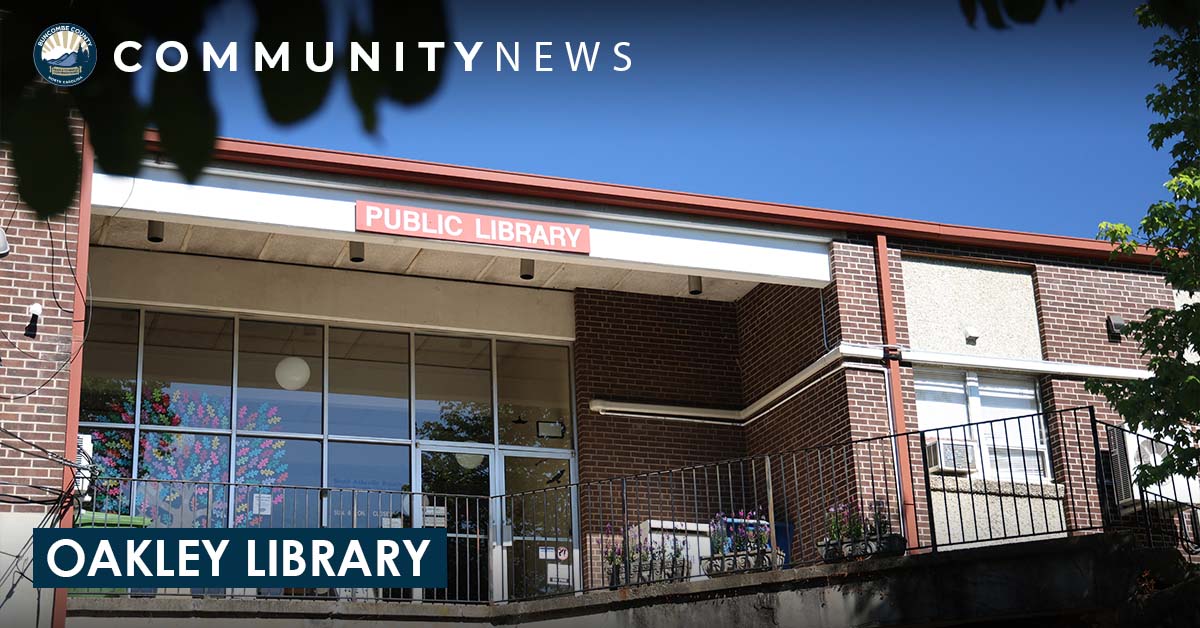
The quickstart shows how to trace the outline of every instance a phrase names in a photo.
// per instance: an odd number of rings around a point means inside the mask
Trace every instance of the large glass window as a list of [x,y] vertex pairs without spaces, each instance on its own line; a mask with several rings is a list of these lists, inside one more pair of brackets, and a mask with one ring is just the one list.
[[569,352],[566,347],[540,344],[500,341],[496,343],[497,361],[498,414],[501,445],[510,445],[570,448],[572,440],[571,427]]
[[320,433],[322,429],[322,379],[323,331],[320,326],[254,321],[242,321],[240,325],[238,367],[238,430],[302,433]]
[[417,335],[416,341],[416,421],[418,438],[430,440],[447,441],[493,442],[493,425],[491,395],[491,344],[489,340]]
[[[97,510],[146,516],[158,526],[232,525],[242,527],[301,525],[411,526],[428,505],[430,521],[445,521],[463,543],[485,533],[487,504],[473,499],[436,504],[435,494],[490,496],[504,481],[491,482],[489,461],[506,447],[570,448],[573,435],[569,353],[566,346],[253,320],[216,316],[96,307],[90,313],[91,331],[84,354],[81,432],[103,477],[126,480],[95,486]],[[510,491],[526,489],[526,481],[568,483],[566,452],[545,452],[553,458],[511,458],[539,466],[504,470]],[[424,494],[404,499],[414,485],[413,469],[420,469]],[[429,442],[425,454],[415,460],[417,439]],[[558,538],[566,533],[558,528],[534,534]],[[246,485],[230,494],[229,482]],[[459,584],[474,591],[474,582]]]
[[1049,478],[1045,420],[1039,409],[1036,379],[1015,376],[982,374],[962,371],[920,370],[915,377],[916,399],[919,426],[920,430],[934,430],[927,434],[927,440],[950,440],[952,447],[969,447],[974,451],[971,474],[1001,481],[1034,482]]
[[230,425],[232,370],[233,320],[224,318],[156,313],[146,313],[143,363],[141,424],[155,426],[228,429]]
[[[330,490],[330,527],[412,527],[413,499],[411,495],[410,464],[410,448],[406,445],[376,444],[353,442],[330,442],[328,450],[328,485],[337,490]],[[351,521],[352,512],[355,519],[352,526]]]
[[134,310],[95,308],[91,311],[88,323],[88,345],[83,357],[83,373],[80,403],[80,421],[85,422],[134,424],[135,416],[134,400],[136,383],[139,334],[139,313]]
[[329,351],[329,392],[328,403],[329,433],[338,435],[405,439],[409,437],[409,334],[334,328],[330,330]]

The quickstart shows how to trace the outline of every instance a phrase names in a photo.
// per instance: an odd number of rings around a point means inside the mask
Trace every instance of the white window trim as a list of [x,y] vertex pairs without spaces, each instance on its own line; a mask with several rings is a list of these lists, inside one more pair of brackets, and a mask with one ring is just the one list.
[[[1041,442],[1031,446],[1020,447],[1020,443],[1005,442],[1003,448],[1011,450],[1026,451],[1037,451],[1040,458],[1040,466],[1043,472],[1038,479],[1042,485],[1054,485],[1048,438],[1048,427],[1045,423],[1045,413],[1036,377],[1013,373],[958,369],[942,367],[916,368],[914,374],[914,383],[922,378],[922,374],[962,377],[963,393],[967,401],[966,412],[968,425],[986,422],[980,390],[980,378],[1008,380],[1025,384],[1033,381],[1033,390],[1036,408],[1043,421],[1035,426],[1040,435]],[[977,452],[980,457],[978,469],[967,476],[972,479],[981,479],[1004,482],[1006,478],[988,476],[987,470],[996,471],[999,467],[993,463],[991,449],[996,448],[996,443],[979,437],[977,444]],[[920,422],[921,418],[918,410],[918,430],[947,428],[924,428]],[[1035,478],[1031,475],[1025,480],[1032,485]]]

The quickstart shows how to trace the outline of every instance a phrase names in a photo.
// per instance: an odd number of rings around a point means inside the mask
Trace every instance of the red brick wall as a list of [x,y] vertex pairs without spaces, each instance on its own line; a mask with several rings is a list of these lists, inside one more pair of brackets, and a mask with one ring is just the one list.
[[599,415],[588,408],[591,399],[716,408],[741,409],[742,391],[737,359],[736,307],[731,303],[582,289],[575,292],[576,325],[575,376],[581,480],[585,481],[727,459],[742,455],[745,450],[741,427],[702,423]]
[[[0,424],[55,453],[63,452],[67,409],[68,369],[59,367],[70,358],[72,320],[83,313],[71,313],[75,300],[75,283],[66,259],[74,263],[77,239],[78,204],[65,216],[56,217],[49,226],[19,201],[15,189],[16,180],[8,145],[0,146],[0,226],[4,227],[12,252],[0,261],[0,331],[6,339],[0,339]],[[62,466],[0,446],[0,481],[61,487]],[[22,334],[29,321],[28,306],[36,302],[44,306],[36,340],[27,338]],[[0,512],[42,512],[43,506],[0,504]],[[0,485],[0,493],[45,497],[42,493]],[[0,434],[0,442],[27,450],[33,448]],[[80,138],[82,130],[80,126],[75,131]]]
[[840,324],[835,286],[819,289],[767,284],[760,284],[737,302],[737,324],[739,347],[739,364],[741,372],[744,404],[749,405],[806,367],[840,342]]

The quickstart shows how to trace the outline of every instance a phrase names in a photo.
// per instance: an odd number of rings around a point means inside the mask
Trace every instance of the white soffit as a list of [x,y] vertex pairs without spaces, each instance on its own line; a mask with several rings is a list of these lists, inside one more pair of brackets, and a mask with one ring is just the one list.
[[[353,239],[507,257],[523,257],[576,264],[820,287],[830,283],[828,239],[825,235],[664,218],[659,214],[588,210],[572,206],[553,206],[446,193],[429,193],[381,187],[357,186],[258,173],[223,170],[205,175],[197,185],[183,183],[174,170],[146,166],[141,177],[127,178],[98,173],[94,176],[92,205],[94,213],[258,231],[340,239]],[[355,232],[355,201],[360,199],[514,218],[587,224],[591,230],[591,255],[583,255],[408,238]]]

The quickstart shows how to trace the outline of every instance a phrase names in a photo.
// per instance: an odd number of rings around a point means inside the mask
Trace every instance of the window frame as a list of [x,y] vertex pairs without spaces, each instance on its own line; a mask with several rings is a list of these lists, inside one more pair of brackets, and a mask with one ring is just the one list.
[[[420,492],[420,455],[422,448],[473,447],[495,459],[507,453],[570,459],[571,482],[577,481],[576,451],[578,446],[576,392],[574,377],[574,349],[573,342],[533,337],[518,337],[462,331],[368,323],[335,319],[318,320],[281,316],[262,316],[235,311],[103,302],[89,303],[90,308],[133,311],[138,313],[138,333],[134,420],[133,424],[123,423],[80,421],[80,430],[125,429],[132,432],[132,478],[138,478],[142,452],[140,445],[142,430],[199,435],[218,435],[229,437],[228,483],[240,484],[236,474],[236,454],[238,437],[290,439],[319,442],[320,448],[320,488],[329,488],[329,443],[334,442],[398,445],[409,447],[409,482],[413,492]],[[147,314],[153,313],[200,316],[231,319],[233,324],[231,395],[231,414],[228,428],[212,428],[141,425],[141,404]],[[321,427],[319,432],[303,433],[239,429],[237,424],[239,361],[242,321],[315,325],[323,330],[321,388]],[[408,408],[409,438],[400,438],[337,434],[330,432],[328,403],[329,392],[330,332],[333,328],[408,334]],[[492,441],[478,443],[419,439],[416,434],[416,338],[420,335],[486,340],[490,345],[491,363],[489,373],[491,394]],[[569,419],[572,426],[569,445],[565,448],[509,445],[500,442],[496,348],[497,342],[512,342],[558,346],[566,348],[569,390]]]
[[[1031,416],[1039,417],[1033,424],[1038,441],[1031,446],[1010,442],[1006,434],[1004,441],[997,441],[993,438],[976,437],[976,452],[979,457],[978,468],[965,477],[1005,482],[1005,477],[988,477],[987,470],[1002,474],[1012,466],[1002,468],[996,464],[993,450],[1002,449],[1018,452],[1037,452],[1039,467],[1036,473],[1025,473],[1024,482],[1017,480],[1008,480],[1017,483],[1032,483],[1035,479],[1042,484],[1054,484],[1054,475],[1050,454],[1049,431],[1038,378],[1017,373],[948,367],[920,367],[913,370],[914,395],[922,380],[946,382],[958,375],[962,387],[961,391],[966,401],[965,414],[968,422],[960,425],[978,425],[993,421]],[[998,380],[1031,385],[1036,412],[995,419],[985,419],[981,380]],[[959,426],[924,427],[921,423],[919,402],[913,401],[917,408],[918,430],[924,432]]]

